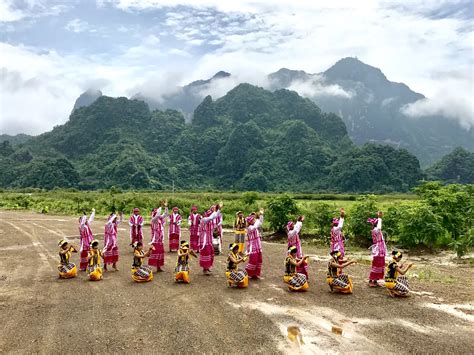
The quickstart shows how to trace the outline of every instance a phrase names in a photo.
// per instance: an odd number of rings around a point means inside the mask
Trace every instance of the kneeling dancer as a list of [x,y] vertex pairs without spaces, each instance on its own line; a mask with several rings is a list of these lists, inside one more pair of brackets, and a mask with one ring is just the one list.
[[296,272],[296,268],[304,263],[309,258],[306,256],[300,259],[297,258],[297,249],[295,246],[291,246],[288,250],[288,254],[285,260],[285,274],[283,278],[284,282],[287,284],[290,291],[306,291],[309,287],[306,276],[304,274]]
[[352,279],[347,275],[343,273],[342,269],[352,264],[356,264],[355,260],[348,261],[343,259],[342,251],[338,250],[335,250],[331,252],[332,259],[328,262],[328,271],[326,280],[332,292],[336,291],[342,293],[347,294],[351,294],[353,289]]
[[77,253],[77,248],[73,246],[68,244],[67,240],[62,240],[58,242],[59,250],[60,264],[58,265],[59,277],[65,279],[72,278],[76,277],[77,273],[77,268],[75,264],[69,261],[72,253]]
[[197,256],[193,251],[189,249],[189,243],[183,240],[178,251],[178,255],[177,260],[175,271],[175,281],[177,282],[190,283],[189,270],[189,256],[193,256],[197,258]]
[[151,267],[143,265],[144,258],[149,257],[153,249],[153,246],[150,247],[147,252],[143,252],[143,242],[138,241],[133,244],[134,250],[134,255],[133,262],[131,270],[132,278],[136,282],[147,282],[153,280],[153,273]]
[[248,276],[247,271],[238,269],[238,264],[247,261],[247,256],[239,253],[239,249],[240,247],[238,243],[230,243],[229,248],[230,252],[228,256],[227,263],[226,277],[228,281],[228,284],[230,287],[245,288],[248,286]]
[[405,274],[414,264],[410,263],[405,266],[399,267],[398,264],[402,258],[403,254],[399,251],[392,251],[392,260],[387,267],[385,278],[385,285],[389,292],[392,297],[407,297],[409,292],[409,287],[408,280]]
[[101,265],[101,258],[103,258],[103,254],[101,250],[98,249],[99,244],[98,240],[93,240],[90,245],[88,260],[88,273],[90,280],[94,281],[98,281],[102,279],[103,272]]

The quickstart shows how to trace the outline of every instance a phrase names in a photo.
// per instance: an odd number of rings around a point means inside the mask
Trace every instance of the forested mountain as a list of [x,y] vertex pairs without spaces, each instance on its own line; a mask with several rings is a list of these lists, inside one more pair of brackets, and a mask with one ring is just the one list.
[[275,73],[269,75],[272,89],[288,88],[299,89],[323,110],[329,112],[334,112],[342,118],[346,125],[349,135],[356,145],[360,145],[369,142],[387,144],[406,149],[416,155],[423,166],[428,166],[459,145],[474,152],[474,130],[465,130],[458,123],[446,118],[437,116],[414,118],[403,115],[403,107],[425,97],[413,91],[405,84],[392,82],[387,79],[380,69],[368,65],[355,58],[344,58],[323,73],[317,74],[309,74],[302,71],[282,69]]
[[81,94],[76,101],[73,108],[73,111],[82,107],[85,107],[90,105],[98,99],[98,98],[102,96],[102,92],[100,90],[88,89],[88,90]]
[[[429,166],[459,145],[474,152],[474,129],[466,130],[453,120],[438,116],[414,118],[404,115],[403,110],[406,105],[426,97],[413,91],[405,84],[392,82],[387,79],[380,69],[368,65],[355,58],[344,58],[323,73],[310,74],[300,70],[291,70],[283,68],[276,72],[268,75],[269,89],[273,91],[285,88],[294,90],[316,103],[323,111],[335,113],[343,119],[350,137],[357,146],[367,143],[387,144],[399,148],[404,148],[417,156],[423,166]],[[146,101],[151,109],[174,109],[180,111],[188,122],[192,120],[193,112],[207,94],[232,75],[221,70],[208,80],[198,80],[182,87],[177,87],[169,93],[157,98],[138,93],[131,98]],[[81,96],[74,106],[91,104],[101,93],[87,91]],[[220,85],[226,88],[229,83]]]
[[462,148],[458,147],[452,152],[444,157],[427,170],[428,177],[433,180],[440,180],[452,183],[457,183],[474,184],[474,153],[469,152]]
[[322,112],[313,102],[300,96],[295,92],[283,89],[273,92],[247,84],[240,84],[218,100],[206,97],[196,109],[192,123],[186,124],[183,115],[175,110],[151,111],[143,101],[102,96],[89,106],[75,110],[67,123],[32,139],[17,147],[4,143],[0,150],[0,187],[73,187],[90,189],[111,187],[169,189],[173,183],[179,189],[228,189],[272,191],[405,191],[423,177],[417,158],[406,151],[385,146],[367,145],[360,148],[354,146],[348,135],[343,121],[334,114]]
[[145,101],[152,110],[157,109],[172,109],[180,111],[184,116],[186,121],[191,121],[195,109],[202,101],[209,91],[211,85],[216,84],[220,79],[224,79],[230,77],[229,73],[222,71],[218,71],[212,78],[205,80],[198,80],[182,87],[177,87],[169,93],[157,98],[152,97],[139,93],[136,94],[131,98]]
[[9,141],[10,144],[14,146],[25,142],[32,137],[32,136],[25,134],[10,135],[6,134],[1,134],[0,137],[0,143],[7,141]]

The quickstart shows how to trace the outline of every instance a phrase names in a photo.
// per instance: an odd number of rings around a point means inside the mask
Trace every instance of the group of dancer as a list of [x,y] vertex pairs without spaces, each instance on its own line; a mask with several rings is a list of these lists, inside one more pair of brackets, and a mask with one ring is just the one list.
[[[168,235],[169,253],[177,252],[177,259],[174,272],[176,282],[190,283],[189,266],[190,257],[197,258],[204,274],[209,275],[214,264],[214,255],[222,253],[222,203],[213,205],[201,215],[196,206],[192,206],[188,219],[190,237],[189,242],[181,239],[181,226],[182,218],[177,207],[173,207],[169,214],[167,202],[163,201],[160,207],[152,210],[150,218],[151,240],[146,251],[144,249],[143,232],[144,220],[138,208],[134,208],[129,220],[130,232],[130,245],[133,249],[133,260],[131,270],[131,278],[136,282],[148,282],[153,280],[153,268],[160,273],[165,262],[165,251],[164,247],[165,225],[169,222]],[[85,212],[79,219],[80,250],[63,239],[59,243],[60,263],[58,267],[60,278],[71,278],[77,276],[77,268],[70,260],[72,253],[80,252],[80,270],[87,271],[91,280],[101,280],[109,264],[118,272],[117,264],[119,259],[117,239],[118,225],[123,222],[123,214],[112,213],[108,216],[104,230],[104,246],[99,250],[99,241],[94,238],[90,226],[94,219],[95,213],[94,208],[89,218]],[[262,227],[264,219],[264,209],[245,216],[241,210],[236,213],[234,224],[235,241],[230,243],[225,276],[230,287],[244,288],[248,286],[250,279],[259,279],[261,275],[262,261]],[[404,275],[413,264],[399,265],[402,255],[401,251],[392,251],[392,260],[385,269],[385,259],[387,251],[382,231],[382,212],[378,211],[377,218],[370,218],[366,221],[372,225],[372,264],[369,279],[369,287],[380,287],[379,280],[385,279],[385,285],[391,296],[407,296],[409,292],[408,281]],[[287,254],[285,258],[283,280],[290,291],[306,291],[309,287],[308,263],[309,257],[304,255],[300,238],[300,234],[305,217],[300,215],[296,221],[288,221],[287,226]],[[342,271],[357,261],[345,259],[345,239],[342,231],[346,212],[341,208],[339,217],[332,220],[330,251],[326,280],[332,292],[350,294],[353,290],[352,278]],[[238,267],[247,261],[245,269]],[[148,263],[144,264],[147,257]]]

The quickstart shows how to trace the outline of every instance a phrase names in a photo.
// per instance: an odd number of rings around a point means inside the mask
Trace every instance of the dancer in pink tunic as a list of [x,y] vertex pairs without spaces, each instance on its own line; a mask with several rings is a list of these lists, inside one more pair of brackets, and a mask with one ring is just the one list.
[[164,207],[164,211],[162,215],[162,207],[153,209],[151,216],[151,240],[150,244],[154,247],[151,252],[148,263],[151,266],[155,266],[158,272],[164,271],[160,268],[164,265],[165,256],[164,245],[164,228],[168,214],[168,210],[166,202],[162,204]]
[[343,237],[342,231],[345,215],[344,209],[340,209],[340,218],[333,218],[332,223],[331,233],[330,250],[330,255],[334,251],[341,251],[341,257],[343,258],[345,254],[344,235]]
[[119,214],[119,219],[115,213],[110,214],[107,221],[105,225],[104,236],[104,247],[103,251],[104,257],[104,271],[107,271],[108,264],[112,264],[112,266],[117,272],[118,270],[116,263],[117,263],[119,259],[119,253],[117,239],[118,225],[122,222],[123,218],[123,214],[121,211]]
[[378,287],[378,280],[383,280],[384,278],[385,265],[386,247],[382,231],[382,213],[380,210],[377,214],[377,218],[369,218],[368,221],[373,227],[371,234],[372,234],[373,245],[371,246],[372,254],[372,262],[371,271],[369,277],[369,287]]
[[80,267],[79,267],[81,271],[85,271],[88,265],[88,257],[90,248],[90,244],[93,240],[93,234],[91,230],[90,225],[94,219],[95,213],[95,209],[92,209],[92,213],[88,219],[86,212],[84,210],[82,216],[78,219],[79,224],[80,242]]
[[129,221],[130,229],[130,245],[132,245],[136,242],[142,242],[143,244],[143,232],[142,230],[144,222],[143,217],[139,214],[140,210],[138,208],[134,208],[133,213],[130,217]]
[[[304,220],[304,216],[299,216],[296,223],[293,223],[293,221],[289,221],[287,225],[288,247],[288,251],[290,247],[295,246],[297,250],[296,258],[303,259],[304,255],[302,251],[301,243],[299,235],[302,227],[302,223]],[[305,275],[308,281],[308,265],[306,261],[296,267],[296,273],[300,273]]]
[[190,249],[195,252],[199,252],[199,227],[200,221],[202,217],[198,212],[197,214],[197,207],[192,205],[191,212],[188,218],[188,222],[190,234]]
[[259,279],[261,274],[262,259],[262,255],[261,238],[260,229],[263,223],[264,212],[262,208],[259,215],[255,214],[250,214],[246,219],[247,225],[247,255],[249,255],[249,259],[246,268],[249,277],[253,279]]
[[212,235],[213,228],[212,221],[216,219],[219,214],[220,216],[219,206],[212,206],[209,210],[205,212],[204,217],[201,219],[199,227],[199,242],[200,248],[199,261],[200,265],[203,269],[204,274],[209,274],[213,265],[214,257],[214,251],[212,242],[213,234]]
[[169,227],[168,231],[169,247],[169,252],[175,252],[179,249],[179,245],[181,234],[181,221],[182,219],[180,214],[178,213],[179,211],[178,207],[173,207],[172,213],[169,217]]

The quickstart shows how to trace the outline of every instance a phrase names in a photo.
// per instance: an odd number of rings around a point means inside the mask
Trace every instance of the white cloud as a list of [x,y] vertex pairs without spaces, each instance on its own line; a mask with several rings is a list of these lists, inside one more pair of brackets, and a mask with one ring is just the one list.
[[0,3],[0,22],[13,22],[28,18],[36,18],[46,16],[56,16],[65,11],[69,6],[65,4],[51,4],[46,0],[24,0],[20,2],[13,0],[2,0]]
[[310,98],[316,98],[324,96],[333,96],[338,97],[344,99],[349,99],[353,97],[355,93],[344,90],[341,86],[332,84],[326,84],[323,77],[319,75],[314,75],[311,79],[302,81],[300,80],[293,81],[288,89],[293,90],[297,92],[302,96]]
[[474,84],[472,80],[472,75],[467,68],[463,75],[458,72],[445,73],[448,77],[443,80],[443,86],[438,89],[431,97],[419,100],[411,104],[405,106],[400,110],[406,115],[414,118],[428,116],[442,116],[457,121],[463,127],[467,129],[474,128]]
[[88,32],[92,33],[98,31],[86,21],[77,18],[68,22],[65,27],[66,30],[77,33]]

